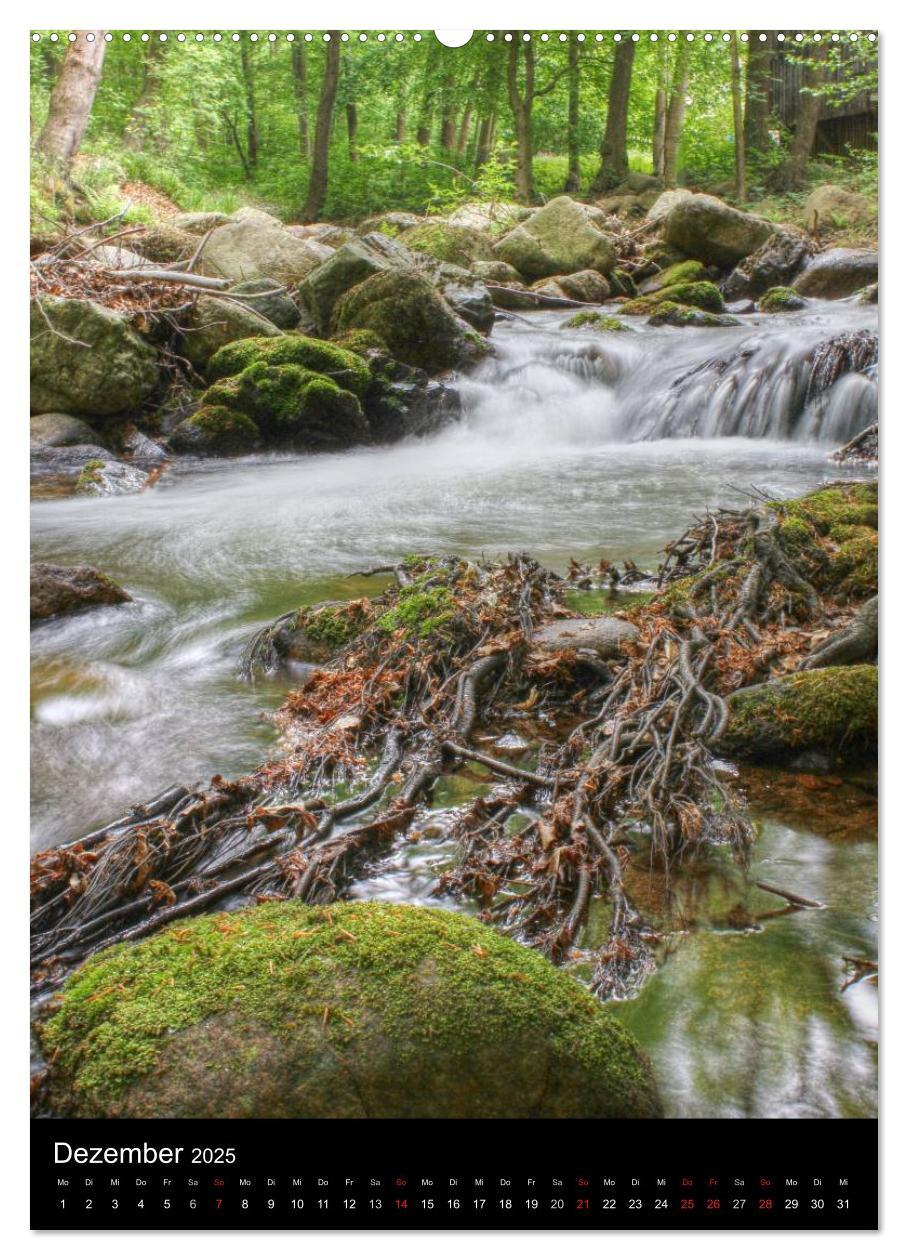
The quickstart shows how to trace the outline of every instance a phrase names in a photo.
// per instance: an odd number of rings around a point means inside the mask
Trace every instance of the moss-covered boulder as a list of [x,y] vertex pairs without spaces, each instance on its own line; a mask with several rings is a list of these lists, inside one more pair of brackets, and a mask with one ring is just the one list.
[[192,258],[199,245],[198,235],[170,224],[165,223],[152,226],[135,235],[133,239],[136,249],[143,257],[156,263],[169,265],[188,260]]
[[740,322],[735,317],[725,314],[716,314],[673,301],[663,301],[651,308],[647,323],[653,326],[694,327],[723,327],[736,325]]
[[197,300],[187,320],[187,331],[183,339],[183,353],[195,367],[204,369],[212,356],[223,347],[243,339],[277,337],[281,331],[265,317],[241,304],[213,296],[203,296]]
[[494,247],[494,257],[514,267],[524,278],[537,279],[589,269],[608,275],[615,266],[616,257],[612,240],[595,225],[592,208],[560,195],[505,235]]
[[737,210],[717,198],[704,194],[697,194],[680,200],[668,211],[664,223],[664,237],[667,242],[689,257],[710,265],[729,267],[756,251],[773,232],[773,225],[766,220]]
[[207,374],[209,381],[214,382],[235,375],[255,364],[264,364],[272,367],[293,365],[330,378],[338,385],[359,397],[363,396],[369,384],[369,369],[360,355],[335,344],[299,335],[284,335],[277,338],[254,338],[234,342],[224,347],[209,361]]
[[858,757],[871,754],[876,745],[878,713],[878,671],[875,665],[854,665],[807,670],[734,692],[728,697],[729,719],[721,743],[722,752],[735,758],[752,761],[780,761],[809,750],[819,750],[840,757]]
[[768,314],[800,310],[807,306],[807,301],[788,286],[776,286],[771,288],[759,299],[757,305],[760,312]]
[[615,316],[593,311],[580,311],[563,322],[561,327],[565,329],[584,329],[601,332],[626,332],[630,330],[628,325]]
[[342,903],[316,910],[292,901],[229,914],[202,916],[135,945],[114,947],[86,963],[66,982],[58,1008],[39,1030],[42,1048],[51,1065],[50,1092],[53,1110],[69,1116],[155,1118],[581,1118],[656,1117],[661,1111],[649,1065],[631,1035],[573,979],[539,955],[468,918],[445,911],[379,903]]
[[610,282],[599,272],[588,269],[567,275],[552,276],[545,280],[535,282],[532,287],[534,291],[553,296],[559,296],[575,301],[597,304],[605,303],[612,294]]
[[473,263],[470,269],[474,275],[486,282],[498,285],[523,285],[523,279],[518,271],[512,265],[498,259],[488,261],[480,260]]
[[329,331],[335,306],[342,295],[374,274],[388,270],[390,264],[388,258],[366,242],[355,240],[346,243],[301,282],[298,291],[303,307],[309,315],[316,331],[323,335]]
[[806,560],[810,570],[810,579],[819,591],[844,605],[874,595],[878,589],[878,488],[875,482],[844,482],[831,485],[796,499],[782,501],[774,504],[779,516],[779,540],[786,551],[802,569]]
[[91,415],[110,415],[139,408],[146,401],[159,383],[160,373],[156,351],[135,332],[125,316],[91,301],[43,296],[32,299],[30,317],[31,411],[36,412],[73,412]]
[[646,296],[679,284],[691,284],[701,281],[709,280],[709,272],[703,264],[695,259],[687,259],[668,266],[639,284],[638,289],[641,296]]
[[493,258],[493,242],[485,233],[466,226],[458,226],[442,220],[431,220],[404,231],[399,238],[410,249],[438,260],[467,268],[477,259],[489,260]]
[[171,434],[170,443],[173,450],[182,454],[221,456],[236,456],[249,454],[261,445],[261,435],[258,425],[250,418],[234,408],[216,404],[208,404],[200,407],[190,416],[180,421]]
[[369,328],[383,338],[395,358],[407,364],[432,372],[461,366],[478,358],[488,348],[481,336],[456,317],[449,306],[424,277],[402,271],[384,271],[373,275],[344,294],[336,305],[332,318],[332,331],[336,334],[356,328]]
[[666,287],[651,295],[632,298],[623,304],[622,311],[627,314],[648,314],[662,303],[673,303],[716,314],[722,313],[724,306],[722,295],[716,284],[706,280],[691,282],[685,282]]
[[100,605],[113,605],[132,601],[125,590],[94,567],[86,565],[66,566],[37,563],[30,566],[30,613],[32,622]]

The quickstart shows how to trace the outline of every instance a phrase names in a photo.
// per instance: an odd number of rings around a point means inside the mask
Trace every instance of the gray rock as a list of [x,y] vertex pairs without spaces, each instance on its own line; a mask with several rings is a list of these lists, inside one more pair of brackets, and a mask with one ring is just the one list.
[[797,292],[805,296],[832,299],[846,297],[869,285],[876,283],[878,279],[878,255],[876,251],[842,248],[829,250],[817,255],[797,278],[793,286]]
[[120,586],[91,566],[66,566],[39,563],[30,565],[30,604],[32,622],[98,605],[113,605],[131,601],[131,597]]
[[514,228],[494,246],[495,257],[513,266],[524,277],[535,279],[591,269],[607,275],[615,266],[615,251],[611,240],[594,223],[604,221],[605,217],[593,207],[583,205],[565,195],[554,199]]
[[148,475],[147,471],[135,465],[122,462],[108,458],[104,460],[91,460],[82,469],[75,488],[77,494],[87,497],[116,497],[141,492],[148,483]]
[[684,188],[668,189],[660,195],[650,208],[647,217],[648,222],[656,223],[662,221],[674,208],[696,195],[689,190]]
[[230,216],[230,221],[238,223],[249,223],[260,226],[283,227],[282,221],[277,217],[257,207],[244,206],[240,208]]
[[125,316],[95,303],[76,299],[44,297],[32,299],[30,324],[31,344],[31,407],[34,412],[70,411],[92,415],[110,415],[139,408],[158,385],[160,374],[156,353],[133,329]]
[[176,214],[170,221],[173,227],[197,236],[202,236],[207,232],[230,222],[230,216],[221,212],[209,211]]
[[812,190],[804,205],[803,216],[808,229],[814,232],[823,232],[852,225],[867,220],[870,214],[870,203],[866,197],[836,185],[824,185]]
[[582,649],[592,651],[605,658],[623,656],[626,645],[632,644],[638,640],[639,632],[633,624],[616,618],[606,617],[568,619],[549,623],[534,630],[530,637],[533,647],[548,651],[578,650]]
[[30,444],[32,448],[55,447],[71,447],[77,445],[100,445],[100,438],[94,429],[84,420],[78,417],[58,412],[52,412],[32,416],[30,422]]
[[250,219],[231,222],[214,230],[204,248],[197,268],[202,275],[227,278],[234,283],[272,277],[286,286],[297,283],[322,262],[322,257],[310,241],[296,237],[279,226]]
[[334,309],[341,296],[370,276],[389,269],[393,265],[386,254],[363,240],[349,242],[339,247],[331,257],[314,270],[300,283],[298,291],[304,310],[308,313],[315,331],[324,336],[329,330]]
[[269,320],[244,304],[224,300],[218,297],[205,296],[198,299],[188,321],[190,325],[183,342],[183,352],[193,365],[203,368],[214,353],[231,342],[254,336],[270,337],[279,335],[280,330]]
[[300,313],[296,304],[285,288],[272,278],[263,278],[258,280],[244,282],[234,287],[229,291],[232,296],[242,298],[245,306],[271,323],[280,330],[289,330],[298,326]]
[[483,333],[488,333],[494,324],[495,316],[494,306],[491,295],[485,285],[477,282],[471,285],[466,285],[454,283],[445,285],[442,289],[442,295],[457,315],[464,319],[474,328]]
[[696,194],[680,201],[667,214],[664,221],[665,240],[688,256],[708,264],[729,268],[757,250],[773,234],[774,228],[768,221],[737,210],[718,199],[704,194]]
[[[816,250],[812,242],[800,234],[783,229],[776,229],[756,252],[743,260],[738,268],[745,282],[734,291],[733,296],[758,298],[770,288],[789,285],[808,263]],[[727,283],[723,291],[729,294],[734,285]]]
[[519,272],[509,264],[499,260],[488,261],[484,260],[478,260],[471,265],[472,272],[481,279],[499,284],[513,284],[522,285],[523,281]]

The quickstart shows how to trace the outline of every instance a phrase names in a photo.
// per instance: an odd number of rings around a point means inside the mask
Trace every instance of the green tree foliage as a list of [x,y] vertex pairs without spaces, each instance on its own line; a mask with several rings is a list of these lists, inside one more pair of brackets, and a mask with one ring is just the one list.
[[[703,189],[735,178],[735,136],[729,51],[718,32],[712,42],[643,31],[635,41],[627,93],[611,91],[629,32],[531,32],[477,33],[465,48],[446,49],[426,30],[419,39],[350,31],[341,46],[338,85],[331,112],[327,187],[319,214],[340,221],[390,209],[433,210],[467,199],[547,198],[570,188],[582,194],[615,181],[600,178],[604,160],[611,171],[614,160],[605,132],[624,137],[629,170],[650,172],[668,159],[667,181]],[[229,211],[251,201],[294,219],[307,204],[313,172],[316,124],[328,61],[322,32],[281,32],[272,40],[264,30],[234,43],[229,36],[160,40],[161,33],[115,32],[109,44],[74,180],[91,183],[90,172],[103,169],[107,185],[126,178],[145,180],[187,209],[220,208]],[[766,170],[784,167],[794,137],[770,113],[751,42],[740,43],[749,183],[759,193]],[[836,107],[877,90],[874,49],[856,66],[846,45],[826,42],[825,71],[810,88]],[[32,127],[39,136],[66,49],[65,33],[53,44],[47,31],[32,47]],[[626,97],[626,119],[609,118],[609,105]],[[673,122],[679,131],[676,157],[671,152]],[[519,160],[530,143],[531,171]],[[620,179],[625,154],[619,153],[615,169]]]

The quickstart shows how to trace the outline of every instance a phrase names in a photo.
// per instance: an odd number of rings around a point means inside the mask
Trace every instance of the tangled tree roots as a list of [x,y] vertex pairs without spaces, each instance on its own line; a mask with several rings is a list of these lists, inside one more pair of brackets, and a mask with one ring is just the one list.
[[[287,746],[285,758],[231,783],[217,776],[208,788],[176,788],[132,815],[65,847],[39,853],[32,866],[35,984],[48,988],[88,953],[212,907],[293,896],[311,903],[331,903],[368,861],[404,833],[430,797],[436,780],[468,762],[478,763],[500,782],[447,823],[459,844],[457,864],[439,879],[436,892],[474,900],[482,917],[558,962],[574,956],[595,898],[610,906],[608,938],[590,950],[593,989],[604,997],[630,992],[650,967],[648,932],[624,889],[628,864],[658,866],[669,882],[673,869],[710,846],[728,846],[743,865],[751,839],[751,826],[711,749],[720,740],[728,715],[724,695],[801,661],[816,627],[834,624],[843,610],[831,601],[829,556],[822,549],[790,544],[787,505],[761,502],[746,510],[710,512],[667,549],[652,598],[624,613],[627,635],[608,634],[596,651],[562,603],[565,583],[524,555],[485,565],[456,558],[410,558],[397,569],[397,583],[382,598],[357,602],[357,617],[345,624],[332,610],[329,633],[353,635],[286,700],[277,718]],[[519,720],[538,748],[535,766],[490,756],[475,745],[477,727],[493,733]],[[245,668],[275,662],[275,633],[259,633]],[[575,584],[584,583],[578,565],[571,569]]]

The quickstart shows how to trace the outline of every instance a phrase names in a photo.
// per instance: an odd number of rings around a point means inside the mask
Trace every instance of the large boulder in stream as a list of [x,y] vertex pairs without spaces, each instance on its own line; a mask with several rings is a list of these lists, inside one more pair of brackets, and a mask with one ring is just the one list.
[[842,248],[824,251],[813,258],[792,285],[798,293],[807,297],[834,299],[849,296],[878,281],[878,255],[876,251],[859,249]]
[[480,357],[488,348],[483,338],[454,312],[425,277],[404,271],[379,271],[344,294],[335,307],[331,323],[334,334],[358,328],[369,329],[381,336],[394,357],[404,363],[432,372],[464,366]]
[[271,277],[286,285],[295,284],[322,263],[324,255],[307,240],[300,239],[277,224],[245,218],[238,221],[233,221],[215,229],[204,246],[198,268],[201,274],[228,279],[234,283]]
[[441,220],[429,220],[403,232],[400,237],[401,242],[410,249],[438,260],[467,268],[477,259],[489,260],[494,257],[492,239],[483,232],[466,226],[460,226]]
[[96,569],[88,565],[70,566],[37,563],[30,566],[30,606],[31,620],[35,621],[100,605],[113,605],[131,601],[131,597],[116,583]]
[[505,235],[494,247],[494,257],[511,265],[525,278],[538,279],[561,274],[569,274],[589,269],[607,275],[614,269],[616,258],[613,242],[597,225],[606,222],[605,216],[595,208],[580,203],[567,196],[560,196],[551,201]]
[[665,217],[663,231],[666,242],[690,257],[710,265],[729,267],[756,251],[773,233],[774,226],[764,219],[735,209],[719,199],[705,194],[697,194],[681,200],[671,208]]
[[136,944],[113,947],[84,964],[64,985],[58,1007],[40,1026],[41,1047],[50,1064],[49,1097],[56,1114],[100,1118],[354,1119],[359,1118],[656,1118],[662,1113],[649,1064],[636,1042],[600,1002],[545,958],[464,915],[412,906],[356,902],[313,908],[291,901],[227,914],[200,916]]
[[742,260],[724,283],[723,290],[726,297],[733,300],[745,297],[756,298],[772,288],[789,285],[808,263],[815,252],[815,246],[806,236],[780,227],[772,233],[755,253]]
[[135,332],[126,316],[90,301],[44,296],[32,299],[30,317],[31,411],[36,412],[72,412],[93,415],[111,415],[140,408],[158,385],[160,374],[156,351]]
[[333,313],[340,297],[370,277],[390,270],[401,269],[416,270],[416,258],[406,247],[376,231],[363,239],[345,242],[299,284],[299,297],[304,310],[308,314],[313,329],[320,335],[327,335],[331,327]]
[[811,669],[733,692],[728,698],[729,720],[721,741],[721,752],[744,761],[789,761],[798,754],[816,750],[841,758],[859,758],[871,755],[876,746],[878,715],[878,670],[873,664]]

